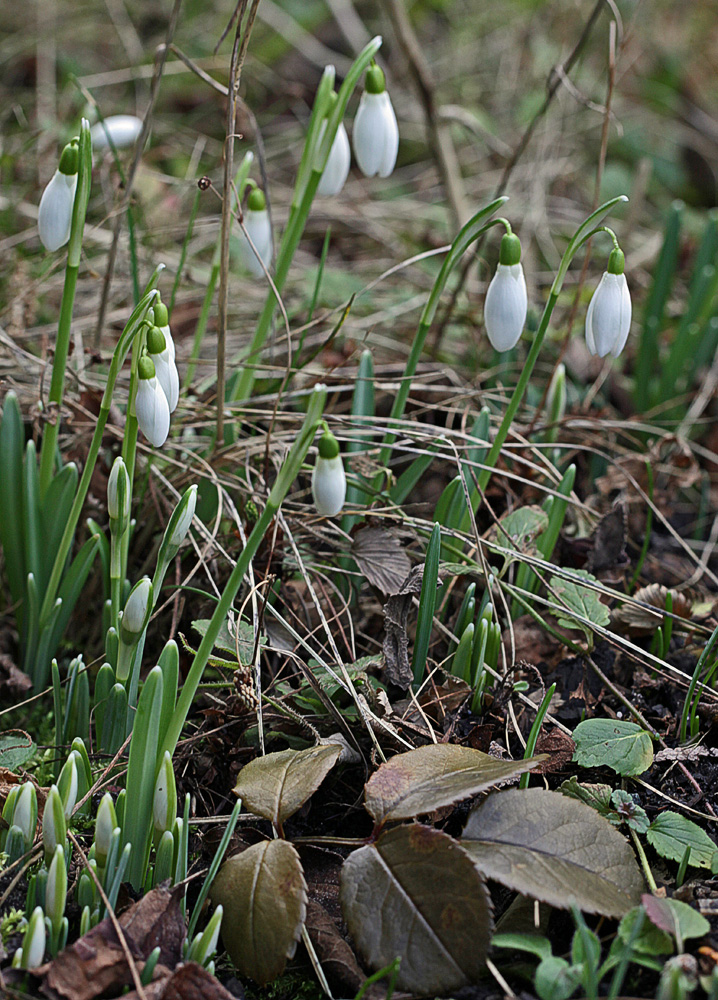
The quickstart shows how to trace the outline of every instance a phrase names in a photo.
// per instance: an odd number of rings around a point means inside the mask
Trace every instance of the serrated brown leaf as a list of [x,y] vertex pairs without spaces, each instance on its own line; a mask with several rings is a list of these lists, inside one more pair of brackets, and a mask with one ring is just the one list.
[[485,875],[515,890],[560,908],[568,908],[572,900],[585,912],[621,917],[639,902],[645,886],[632,850],[623,836],[605,819],[584,803],[555,792],[536,788],[495,793],[472,811],[463,834],[462,845]]
[[359,951],[372,969],[385,968],[398,954],[401,958],[397,984],[399,988],[418,993],[442,995],[476,981],[482,972],[493,926],[490,900],[481,876],[469,857],[453,839],[437,830],[417,823],[388,830],[374,843],[352,853],[342,868],[341,899],[345,919]]
[[433,744],[397,755],[380,766],[365,785],[365,807],[377,824],[410,818],[428,813],[476,794],[496,784],[519,775],[536,767],[545,757],[517,761],[501,760],[470,748],[451,744]]
[[295,848],[286,841],[278,839],[256,844],[225,862],[213,884],[210,894],[214,905],[221,904],[224,909],[221,934],[226,949],[239,974],[248,976],[261,986],[281,975],[287,961],[294,953],[306,915],[307,892],[300,860]]
[[387,596],[398,592],[411,569],[411,562],[407,553],[401,543],[400,535],[391,529],[370,525],[357,529],[352,542],[351,553],[368,582]]
[[396,593],[389,597],[384,607],[385,627],[385,635],[383,643],[383,651],[385,662],[385,677],[387,682],[395,685],[403,690],[407,689],[413,681],[413,673],[409,662],[407,624],[413,596],[420,593],[424,569],[423,564],[412,569]]
[[[310,898],[307,908],[306,928],[320,963],[334,994],[338,996],[355,996],[367,977],[360,967],[353,951],[341,935],[336,924],[320,904]],[[368,1000],[376,1000],[384,994],[380,986],[372,986],[367,992]]]
[[343,749],[337,744],[326,744],[299,751],[290,749],[259,757],[247,764],[240,772],[234,792],[241,799],[246,810],[271,821],[277,829],[306,802],[317,789],[336,762]]

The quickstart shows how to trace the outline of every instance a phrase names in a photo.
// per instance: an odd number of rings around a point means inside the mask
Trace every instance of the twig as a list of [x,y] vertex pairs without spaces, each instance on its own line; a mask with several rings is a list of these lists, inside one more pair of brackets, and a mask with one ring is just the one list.
[[237,22],[230,66],[227,122],[225,147],[222,212],[221,219],[221,237],[217,342],[217,393],[216,444],[221,448],[224,442],[225,362],[229,272],[229,241],[232,216],[232,189],[237,98],[242,69],[259,3],[259,0],[253,0],[242,34],[242,23],[248,0],[239,0]]
[[103,888],[93,867],[89,865],[89,862],[81,846],[72,831],[68,830],[67,835],[71,841],[87,871],[93,880],[101,899],[105,906],[107,914],[112,924],[129,967],[135,988],[141,1000],[147,1000],[147,998],[135,960],[131,953],[123,930],[105,893]]
[[389,0],[388,11],[398,42],[407,61],[423,107],[429,143],[440,173],[446,196],[450,203],[456,228],[460,228],[467,222],[471,215],[466,198],[457,156],[451,137],[449,125],[441,120],[437,113],[435,97],[435,83],[430,69],[405,8],[403,0]]
[[[584,47],[605,4],[605,0],[597,0],[575,46],[565,61],[557,68],[553,67],[547,78],[546,95],[542,104],[532,118],[504,168],[498,185],[492,197],[496,198],[503,194],[518,162],[528,146],[537,125],[547,112],[563,79],[568,76]],[[453,312],[475,258],[479,253],[483,240],[479,240],[476,245],[473,252],[466,257],[459,276],[444,314],[438,325],[431,349],[431,354],[435,358],[444,333]]]

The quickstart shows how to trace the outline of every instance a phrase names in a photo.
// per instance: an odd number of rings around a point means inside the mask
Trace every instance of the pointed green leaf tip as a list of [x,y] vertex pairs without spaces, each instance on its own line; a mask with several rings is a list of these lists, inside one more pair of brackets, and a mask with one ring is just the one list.
[[79,150],[77,144],[77,138],[65,146],[61,155],[58,167],[60,173],[70,176],[78,173],[79,165]]
[[506,233],[502,238],[500,249],[500,256],[499,261],[501,265],[509,266],[514,265],[519,263],[521,258],[521,246],[519,238],[514,233]]
[[147,334],[147,347],[149,355],[157,355],[163,352],[166,346],[166,339],[161,329],[156,325],[150,327]]
[[367,71],[365,83],[365,89],[367,93],[374,94],[379,94],[384,92],[386,88],[384,73],[378,65],[372,64]]
[[607,269],[609,274],[620,275],[624,273],[625,261],[624,253],[618,248],[614,248],[611,252],[609,257]]
[[263,211],[266,207],[266,199],[263,191],[259,188],[253,188],[248,197],[247,204],[248,209],[252,211]]
[[156,376],[154,364],[149,356],[144,355],[139,359],[138,366],[138,374],[140,379],[148,380]]
[[324,459],[333,459],[337,457],[340,451],[338,442],[334,435],[328,429],[323,435],[318,444],[318,449],[320,457]]

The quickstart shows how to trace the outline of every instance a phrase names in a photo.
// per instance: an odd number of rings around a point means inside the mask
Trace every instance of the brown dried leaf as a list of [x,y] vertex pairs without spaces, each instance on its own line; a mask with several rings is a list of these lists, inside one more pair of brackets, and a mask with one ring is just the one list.
[[286,841],[279,839],[256,844],[225,862],[212,887],[210,895],[214,904],[223,905],[222,938],[229,956],[240,974],[251,977],[258,985],[265,985],[282,973],[287,961],[294,953],[306,915],[307,892],[300,860],[295,848]]
[[380,766],[365,785],[365,807],[377,824],[410,818],[433,811],[474,795],[496,784],[535,768],[545,757],[517,761],[500,760],[468,747],[451,744],[432,744],[395,756]]
[[538,738],[535,749],[536,753],[548,755],[548,760],[537,768],[537,772],[543,774],[560,772],[565,765],[571,761],[575,750],[575,742],[570,736],[558,728],[554,728],[551,732],[542,735]]
[[407,553],[401,543],[400,535],[391,529],[370,525],[358,529],[352,541],[351,553],[368,582],[387,595],[397,594],[411,569],[411,562]]
[[[341,935],[337,926],[323,907],[318,903],[310,899],[307,908],[306,928],[321,965],[334,994],[338,996],[354,996],[365,981],[366,975],[360,967],[353,951]],[[383,992],[379,986],[369,988],[368,995],[371,1000],[382,996]]]
[[421,592],[424,564],[412,568],[396,594],[390,596],[384,607],[385,625],[385,636],[383,644],[383,650],[385,661],[385,676],[387,681],[406,691],[414,679],[409,660],[407,626],[408,615],[412,605],[412,597]]
[[336,762],[342,751],[341,745],[335,743],[320,745],[301,751],[290,749],[256,758],[241,770],[234,792],[243,802],[244,807],[254,814],[270,820],[277,829],[306,802],[317,789]]
[[587,560],[586,569],[590,572],[594,573],[611,568],[617,565],[623,565],[627,562],[626,547],[626,509],[623,503],[619,502],[614,505],[612,510],[602,517],[591,537],[592,547]]
[[680,592],[670,591],[663,585],[653,583],[639,589],[633,596],[633,600],[650,607],[642,608],[633,603],[626,603],[612,612],[611,621],[613,626],[620,625],[631,635],[650,635],[662,624],[668,595],[670,592],[673,603],[673,614],[689,620],[691,616],[692,603],[686,595]]
[[385,967],[399,954],[401,959],[397,984],[400,988],[423,995],[430,994],[444,995],[467,984],[475,983],[482,972],[492,930],[491,905],[483,880],[469,857],[453,839],[438,830],[418,824],[388,830],[374,843],[351,853],[342,869],[341,900],[346,921],[359,950],[373,970]]
[[[187,962],[170,974],[166,974],[144,987],[145,1000],[235,1000],[234,996],[220,984],[218,980],[196,962]],[[123,995],[123,1000],[140,1000],[139,994],[135,990]]]

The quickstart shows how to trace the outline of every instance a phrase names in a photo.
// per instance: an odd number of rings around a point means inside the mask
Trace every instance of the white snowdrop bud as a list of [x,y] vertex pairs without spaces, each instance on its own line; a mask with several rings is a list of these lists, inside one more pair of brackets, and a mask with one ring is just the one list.
[[392,103],[386,90],[384,73],[378,66],[372,65],[367,72],[365,86],[354,121],[352,137],[355,156],[361,170],[368,178],[378,174],[381,178],[388,177],[392,172],[396,162],[399,140],[398,126]]
[[258,188],[254,188],[249,194],[247,202],[247,209],[244,214],[244,224],[254,248],[250,245],[246,235],[242,232],[240,242],[240,250],[242,262],[246,269],[256,277],[264,277],[264,270],[262,263],[268,270],[271,265],[273,248],[271,226],[264,193]]
[[314,502],[317,511],[320,515],[330,517],[337,515],[341,510],[344,504],[346,493],[346,478],[337,440],[327,428],[318,445],[319,452],[313,472],[312,479],[312,490]]
[[66,244],[70,237],[74,201],[78,180],[79,153],[77,145],[68,144],[63,151],[58,168],[43,192],[38,211],[38,228],[40,238],[47,251],[55,251]]
[[174,412],[178,402],[179,394],[179,377],[174,358],[174,351],[170,352],[167,339],[159,326],[152,326],[149,331],[147,337],[147,344],[148,354],[154,364],[156,377],[167,399],[170,413]]
[[23,940],[21,952],[20,967],[24,969],[32,969],[41,965],[44,957],[46,942],[46,934],[44,918],[42,907],[36,906],[31,916]]
[[523,269],[520,263],[521,249],[519,238],[512,234],[504,234],[501,243],[499,263],[486,295],[484,310],[484,320],[488,337],[495,350],[502,352],[510,350],[518,343],[525,323],[527,311],[527,291]]
[[616,247],[610,254],[607,269],[593,295],[587,312],[585,330],[587,347],[591,354],[597,355],[602,358],[609,354],[617,358],[624,347],[630,330],[632,309],[631,300],[624,271],[625,261],[623,252]]
[[[328,158],[317,189],[318,194],[324,196],[334,196],[340,193],[346,181],[350,169],[351,155],[348,136],[344,124],[340,122],[331,147]],[[321,124],[318,137],[318,145],[320,147],[327,128],[327,118]],[[336,94],[334,94],[330,109],[336,100]]]
[[138,364],[138,372],[139,376],[135,404],[135,411],[139,427],[153,446],[161,447],[167,439],[170,423],[170,412],[167,398],[156,376],[154,364],[148,356],[142,356]]
[[119,455],[114,461],[108,481],[107,495],[108,513],[111,520],[119,522],[123,530],[127,525],[129,517],[131,500],[129,475],[123,458]]
[[133,145],[141,132],[143,123],[141,119],[132,115],[121,114],[108,117],[92,126],[91,131],[92,149],[101,150],[109,147],[108,135],[117,149]]
[[111,794],[107,792],[102,798],[98,807],[94,837],[95,855],[98,863],[101,867],[105,866],[110,848],[112,835],[118,824]]

